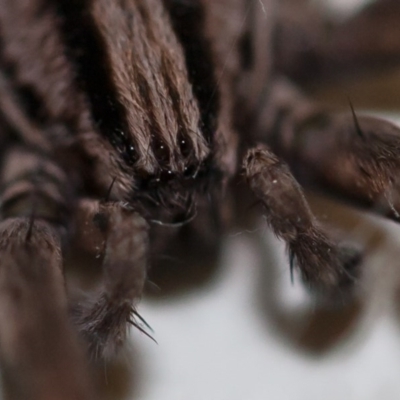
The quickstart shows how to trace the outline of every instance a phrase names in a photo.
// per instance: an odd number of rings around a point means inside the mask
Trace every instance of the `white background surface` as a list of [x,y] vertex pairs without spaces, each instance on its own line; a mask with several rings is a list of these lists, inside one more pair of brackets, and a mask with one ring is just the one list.
[[[145,302],[141,310],[155,329],[158,346],[143,338],[135,340],[135,346],[139,345],[141,368],[140,399],[153,400],[168,399],[181,400],[254,400],[271,399],[276,400],[363,399],[398,399],[400,395],[400,329],[385,301],[363,313],[354,332],[350,331],[349,340],[344,340],[329,353],[317,358],[313,358],[289,345],[265,319],[260,310],[256,306],[255,289],[258,283],[260,263],[255,250],[243,235],[229,240],[226,246],[222,269],[216,281],[209,287],[170,304],[153,304]],[[281,264],[281,285],[286,298],[292,299],[287,306],[294,308],[302,304],[299,285],[290,286],[288,265]],[[381,259],[380,269],[386,263]],[[283,255],[283,248],[276,251]]]

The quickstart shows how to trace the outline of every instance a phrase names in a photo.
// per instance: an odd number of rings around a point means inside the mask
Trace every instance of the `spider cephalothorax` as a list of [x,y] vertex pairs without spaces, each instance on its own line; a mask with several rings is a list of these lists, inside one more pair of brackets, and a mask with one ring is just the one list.
[[[397,219],[398,129],[381,120],[331,114],[312,103],[279,75],[282,70],[298,78],[307,66],[319,64],[318,77],[332,74],[320,32],[327,25],[334,39],[328,45],[340,54],[340,39],[335,43],[335,28],[321,19],[317,29],[306,29],[308,8],[296,17],[290,11],[296,2],[267,0],[0,0],[0,138],[2,145],[0,250],[2,274],[0,280],[0,352],[6,374],[18,379],[19,396],[35,399],[93,398],[82,351],[75,341],[74,330],[82,335],[93,357],[109,356],[125,339],[129,322],[140,329],[144,321],[136,309],[145,284],[149,255],[170,245],[177,235],[156,226],[189,226],[208,212],[214,217],[201,219],[203,233],[215,233],[226,221],[221,212],[229,183],[235,177],[242,177],[262,204],[268,225],[288,246],[291,266],[299,269],[306,284],[321,297],[331,301],[337,292],[350,292],[362,261],[361,251],[334,242],[314,217],[286,161],[300,180],[364,205],[380,202],[381,210]],[[102,259],[103,283],[99,293],[84,297],[67,296],[63,288],[62,257],[73,240],[80,250]],[[292,31],[304,34],[303,41],[310,46],[302,59],[301,47],[279,42]],[[292,62],[300,59],[304,60],[298,70]],[[34,379],[32,370],[43,379]]]

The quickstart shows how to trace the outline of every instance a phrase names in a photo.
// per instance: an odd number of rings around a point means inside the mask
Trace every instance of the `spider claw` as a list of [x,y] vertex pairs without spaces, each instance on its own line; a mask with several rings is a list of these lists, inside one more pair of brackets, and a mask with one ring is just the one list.
[[153,333],[154,333],[154,331],[153,329],[147,322],[136,310],[132,308],[131,313],[135,315],[146,327],[147,328]]
[[142,333],[145,335],[155,343],[158,345],[158,343],[153,336],[152,336],[147,332],[138,324],[136,322],[129,318],[127,321],[136,328]]

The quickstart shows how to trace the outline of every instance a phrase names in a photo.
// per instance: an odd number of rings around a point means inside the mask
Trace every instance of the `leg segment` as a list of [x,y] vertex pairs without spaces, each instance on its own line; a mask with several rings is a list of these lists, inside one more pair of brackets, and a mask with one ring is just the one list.
[[381,119],[372,117],[363,117],[357,118],[353,111],[346,114],[332,114],[315,105],[302,96],[286,82],[277,82],[269,99],[260,115],[258,130],[258,139],[262,138],[281,156],[288,162],[297,179],[306,186],[315,188],[334,196],[342,198],[358,206],[364,207],[398,221],[400,217],[397,210],[400,209],[400,183],[398,178],[400,170],[400,129],[394,125]]
[[39,400],[62,399],[95,399],[85,363],[85,358],[68,320],[66,296],[62,271],[62,262],[60,240],[60,219],[64,209],[60,202],[59,185],[63,175],[61,171],[48,160],[39,155],[21,148],[10,149],[5,158],[2,171],[1,214],[3,220],[0,224],[0,358],[2,370],[10,388],[10,398]]
[[363,73],[377,72],[399,66],[400,60],[400,28],[398,23],[400,15],[400,3],[396,0],[375,0],[354,16],[335,26],[333,32],[325,45],[324,53],[325,57],[325,72],[328,78],[352,77],[356,77]]
[[303,278],[312,289],[326,297],[331,295],[337,290],[344,291],[353,286],[354,280],[361,257],[359,252],[351,248],[339,245],[329,238],[325,232],[321,229],[311,212],[300,187],[291,174],[288,167],[281,161],[265,146],[258,146],[248,152],[245,158],[243,168],[246,179],[254,194],[264,205],[268,224],[272,228],[276,235],[287,243],[292,266],[295,265],[299,268]]
[[327,115],[315,115],[296,129],[290,144],[283,153],[300,179],[306,184],[342,198],[354,204],[384,215],[396,221],[400,221],[400,184],[399,180],[400,164],[400,129],[386,121],[370,117],[361,117],[356,120],[350,115],[331,117]]
[[11,391],[10,398],[39,400],[64,399],[77,399],[81,400],[94,399],[85,359],[67,318],[67,310],[58,233],[46,222],[39,220],[32,223],[26,219],[8,219],[0,224],[0,252],[1,256],[0,277],[0,351],[2,368]]
[[320,86],[330,82],[344,82],[354,78],[359,79],[360,75],[370,75],[383,72],[398,67],[400,62],[400,28],[398,22],[400,14],[400,3],[396,0],[377,0],[366,6],[362,10],[346,19],[340,18],[332,18],[331,14],[317,5],[307,0],[281,0],[278,7],[279,19],[276,36],[276,50],[274,56],[276,66],[280,73],[284,74],[300,84],[317,82]]
[[143,330],[134,318],[142,320],[136,310],[137,303],[141,296],[145,282],[147,268],[149,245],[148,240],[148,226],[145,220],[136,212],[128,209],[119,203],[110,203],[102,204],[96,201],[84,200],[81,204],[78,211],[78,218],[86,229],[77,231],[82,236],[79,240],[84,247],[88,250],[100,252],[103,256],[103,284],[101,290],[94,298],[72,304],[72,313],[74,321],[87,340],[91,354],[96,357],[112,355],[125,340],[129,323]]

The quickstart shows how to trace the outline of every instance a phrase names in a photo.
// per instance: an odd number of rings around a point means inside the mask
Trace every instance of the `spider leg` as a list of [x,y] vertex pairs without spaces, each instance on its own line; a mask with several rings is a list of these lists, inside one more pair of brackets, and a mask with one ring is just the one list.
[[87,340],[91,355],[95,357],[105,357],[113,355],[121,344],[125,341],[129,324],[133,325],[146,334],[146,326],[142,329],[143,320],[136,310],[137,303],[141,296],[146,279],[149,245],[148,224],[140,214],[130,209],[125,208],[122,203],[102,203],[90,200],[83,200],[78,208],[79,219],[88,231],[79,233],[83,235],[81,242],[88,250],[102,249],[103,261],[103,284],[101,289],[93,298],[78,302],[72,305],[72,314],[75,324]]
[[259,121],[258,138],[262,138],[272,147],[275,152],[286,160],[297,179],[304,185],[321,191],[326,194],[343,199],[355,205],[386,216],[400,222],[400,184],[399,180],[400,164],[399,152],[400,148],[400,129],[393,124],[380,118],[365,116],[357,116],[350,104],[350,112],[342,114],[334,114],[319,107],[300,94],[290,84],[281,81],[277,83]]
[[300,186],[293,177],[287,165],[271,152],[269,148],[263,145],[259,145],[249,150],[244,159],[243,168],[245,177],[254,194],[263,203],[267,222],[277,236],[286,242],[290,258],[291,268],[296,267],[300,270],[302,277],[312,290],[328,299],[338,291],[346,292],[353,286],[361,258],[360,252],[352,248],[335,243],[318,224],[309,207]]
[[398,21],[400,13],[400,3],[396,0],[379,0],[371,2],[353,15],[346,18],[335,17],[321,7],[308,1],[285,0],[280,2],[276,43],[275,60],[276,66],[280,72],[300,84],[305,83],[322,85],[334,82],[345,82],[355,78],[360,80],[360,75],[372,75],[398,67],[400,60],[399,54],[400,46]]
[[328,37],[324,51],[324,69],[327,77],[338,78],[358,77],[362,74],[377,72],[399,66],[400,59],[400,42],[399,38],[400,30],[398,22],[400,14],[400,3],[396,0],[376,0],[364,7],[352,17],[335,24],[333,31]]
[[61,244],[61,227],[59,218],[62,206],[59,187],[64,175],[53,163],[40,154],[21,148],[16,147],[10,149],[4,158],[1,173],[2,189],[0,195],[1,201],[0,246],[0,360],[3,372],[10,391],[10,398],[38,399],[90,399],[94,398],[89,376],[85,363],[85,359],[68,319],[67,306],[62,267]]

